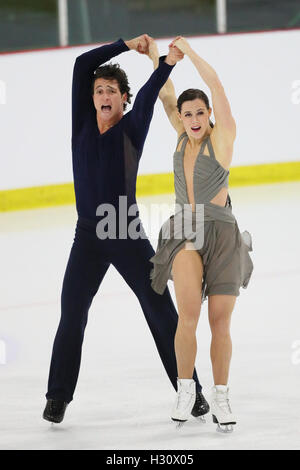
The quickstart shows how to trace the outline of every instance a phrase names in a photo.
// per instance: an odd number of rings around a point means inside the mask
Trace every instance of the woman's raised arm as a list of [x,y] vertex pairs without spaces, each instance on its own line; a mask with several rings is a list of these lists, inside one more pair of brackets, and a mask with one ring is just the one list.
[[[175,89],[172,81],[169,77],[165,85],[161,89],[159,93],[159,97],[163,104],[166,113],[169,120],[171,124],[179,135],[184,132],[184,128],[182,123],[178,116],[177,109],[177,101],[175,91]],[[158,66],[159,58],[159,54],[156,42],[154,40],[150,40],[148,57],[152,60],[155,70]],[[182,59],[184,55],[179,50],[177,47],[172,45],[173,46],[169,46],[170,53],[174,55],[177,59],[177,61]]]
[[180,38],[174,40],[173,44],[177,46],[184,54],[188,56],[198,71],[203,80],[209,88],[211,92],[213,109],[215,118],[215,125],[214,132],[220,134],[220,137],[224,138],[228,141],[234,141],[236,132],[236,128],[235,121],[232,115],[230,106],[221,82],[215,70],[193,50],[188,42],[185,38],[180,37]]

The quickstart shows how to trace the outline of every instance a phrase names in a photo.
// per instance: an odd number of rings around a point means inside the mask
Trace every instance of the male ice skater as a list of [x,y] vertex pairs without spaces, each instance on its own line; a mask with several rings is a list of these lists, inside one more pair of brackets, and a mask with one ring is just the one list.
[[[74,181],[78,218],[74,241],[64,277],[61,300],[61,318],[54,342],[49,376],[46,408],[43,415],[44,419],[57,423],[63,420],[66,407],[72,400],[79,373],[82,344],[90,305],[111,263],[116,268],[137,296],[152,334],[165,369],[176,391],[177,371],[174,347],[174,339],[178,317],[167,288],[163,296],[156,294],[151,287],[149,274],[152,266],[149,259],[154,255],[154,251],[145,235],[134,239],[127,234],[120,236],[105,238],[96,227],[101,220],[101,204],[111,205],[116,209],[117,229],[124,224],[124,213],[120,214],[119,196],[127,197],[127,208],[136,203],[136,180],[139,162],[153,113],[154,106],[160,90],[167,80],[174,65],[180,58],[171,47],[168,56],[160,58],[158,67],[137,94],[132,110],[124,115],[126,103],[130,101],[131,94],[126,74],[117,64],[101,65],[119,54],[129,50],[149,54],[150,36],[143,35],[128,41],[119,40],[80,55],[76,60],[73,73],[72,100],[72,148]],[[201,388],[195,370],[194,375],[197,385],[197,398],[192,414],[198,418],[208,412],[208,405],[201,392]],[[128,216],[127,229],[132,220]],[[143,233],[142,225],[139,232]]]

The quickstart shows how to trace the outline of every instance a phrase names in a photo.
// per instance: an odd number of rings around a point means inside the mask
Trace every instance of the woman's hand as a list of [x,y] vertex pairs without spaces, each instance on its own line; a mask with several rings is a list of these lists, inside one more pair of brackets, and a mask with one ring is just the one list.
[[169,64],[170,65],[174,65],[179,61],[183,59],[184,55],[181,50],[174,45],[173,46],[173,41],[169,46],[169,52],[165,60],[165,62]]
[[192,50],[191,46],[190,45],[186,39],[180,36],[178,37],[177,37],[172,41],[171,46],[175,46],[176,47],[184,54],[188,55]]

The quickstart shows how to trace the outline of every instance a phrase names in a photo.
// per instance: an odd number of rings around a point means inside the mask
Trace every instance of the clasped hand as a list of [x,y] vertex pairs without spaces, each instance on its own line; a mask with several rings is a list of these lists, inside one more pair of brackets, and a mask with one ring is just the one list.
[[[147,34],[144,34],[126,42],[127,46],[131,49],[136,50],[138,53],[147,55],[152,61],[156,60],[159,56],[157,45],[155,41],[152,37]],[[187,53],[190,48],[189,44],[185,39],[178,35],[169,45],[169,52],[167,58],[168,63],[175,64],[179,61],[183,59],[185,53]]]

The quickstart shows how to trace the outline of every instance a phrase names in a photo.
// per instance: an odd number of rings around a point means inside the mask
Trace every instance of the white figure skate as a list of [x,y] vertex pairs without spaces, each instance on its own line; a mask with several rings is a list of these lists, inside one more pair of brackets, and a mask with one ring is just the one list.
[[224,385],[217,385],[212,388],[211,410],[213,422],[217,424],[217,431],[225,433],[230,433],[233,431],[233,427],[236,423],[236,419],[231,410],[229,403],[228,392],[229,394],[229,388]]
[[181,428],[190,416],[196,399],[196,385],[194,379],[177,379],[177,394],[176,399],[171,415],[171,419],[177,423],[176,426],[177,429]]

